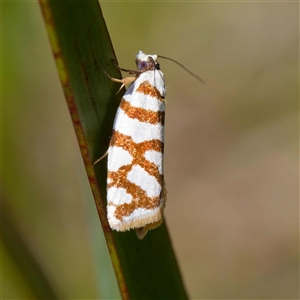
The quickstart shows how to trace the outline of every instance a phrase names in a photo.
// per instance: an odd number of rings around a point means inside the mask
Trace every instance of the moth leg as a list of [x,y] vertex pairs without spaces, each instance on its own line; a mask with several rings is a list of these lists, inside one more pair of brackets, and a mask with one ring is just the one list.
[[122,83],[121,87],[119,89],[116,94],[118,94],[125,85],[130,84],[136,80],[138,78],[136,77],[127,77],[122,79],[110,78],[112,80],[110,81]]
[[119,67],[114,59],[111,59],[111,60],[115,66],[115,67],[121,71],[128,72],[130,74],[137,74],[137,75],[142,73],[141,71],[137,70],[130,70]]
[[95,165],[103,159],[108,155],[108,150],[110,149],[107,149],[105,153],[99,158],[94,162],[93,161],[93,165]]
[[116,94],[118,94],[123,87],[127,84],[129,84],[133,82],[138,78],[136,77],[128,77],[121,79],[114,78],[108,74],[105,70],[102,70],[105,75],[112,81],[115,82],[122,83],[122,84],[120,88]]

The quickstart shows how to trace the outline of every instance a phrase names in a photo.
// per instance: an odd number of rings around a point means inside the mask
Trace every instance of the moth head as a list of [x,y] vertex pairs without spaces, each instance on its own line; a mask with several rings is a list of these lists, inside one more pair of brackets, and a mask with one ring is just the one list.
[[148,55],[142,52],[143,51],[138,51],[140,52],[136,55],[136,64],[139,71],[144,72],[150,70],[159,70],[160,68],[160,66],[158,62],[157,61],[157,55]]

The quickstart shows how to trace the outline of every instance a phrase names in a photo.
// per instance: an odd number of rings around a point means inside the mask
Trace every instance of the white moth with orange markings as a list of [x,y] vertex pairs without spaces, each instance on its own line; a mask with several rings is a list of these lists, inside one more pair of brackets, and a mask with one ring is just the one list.
[[165,104],[163,100],[166,92],[164,82],[163,74],[159,69],[156,55],[147,55],[140,51],[136,58],[138,70],[141,72],[125,93],[116,114],[111,141],[108,152],[107,208],[108,220],[112,229],[123,231],[136,228],[137,235],[141,239],[146,235],[148,230],[159,226],[163,220],[163,210],[165,206],[166,196],[164,186],[163,163],[164,131]]
[[[156,55],[147,55],[140,51],[136,57],[137,71],[128,71],[138,74],[134,77],[128,77],[121,80],[113,78],[103,71],[112,81],[123,83],[120,89],[127,83],[131,84],[122,99],[116,114],[113,127],[113,131],[108,151],[107,206],[108,221],[111,228],[118,231],[125,231],[135,228],[138,238],[143,239],[149,230],[158,227],[163,221],[163,212],[166,202],[166,192],[164,180],[163,158],[164,146],[164,132],[165,104],[164,99],[166,92],[164,80],[164,75],[160,70]],[[202,80],[174,60],[170,59],[181,66],[197,79]],[[101,157],[95,163],[102,159]]]

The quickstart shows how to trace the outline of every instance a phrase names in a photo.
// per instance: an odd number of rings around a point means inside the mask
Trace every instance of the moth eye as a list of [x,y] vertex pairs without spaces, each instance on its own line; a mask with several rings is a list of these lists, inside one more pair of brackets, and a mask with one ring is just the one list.
[[145,61],[140,61],[138,64],[138,68],[139,70],[143,70],[143,69],[147,68],[147,62]]

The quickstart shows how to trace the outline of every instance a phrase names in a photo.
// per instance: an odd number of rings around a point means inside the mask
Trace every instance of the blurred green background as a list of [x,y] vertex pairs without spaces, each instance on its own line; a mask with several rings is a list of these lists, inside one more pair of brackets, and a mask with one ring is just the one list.
[[[206,81],[205,87],[171,61],[159,60],[166,78],[167,94],[165,145],[165,169],[168,192],[166,219],[186,286],[192,299],[255,299],[259,298],[298,299],[299,268],[298,143],[299,55],[299,3],[260,3],[124,2],[102,2],[101,6],[120,65],[124,68],[134,69],[135,54],[140,50],[150,54],[159,54],[178,60]],[[58,77],[38,2],[1,2],[2,18],[2,210],[11,227],[20,235],[60,299],[117,299],[119,294],[72,125]],[[15,235],[2,244],[2,299],[33,299],[35,296],[29,284],[26,266],[18,264],[11,249],[20,250],[14,243]]]

